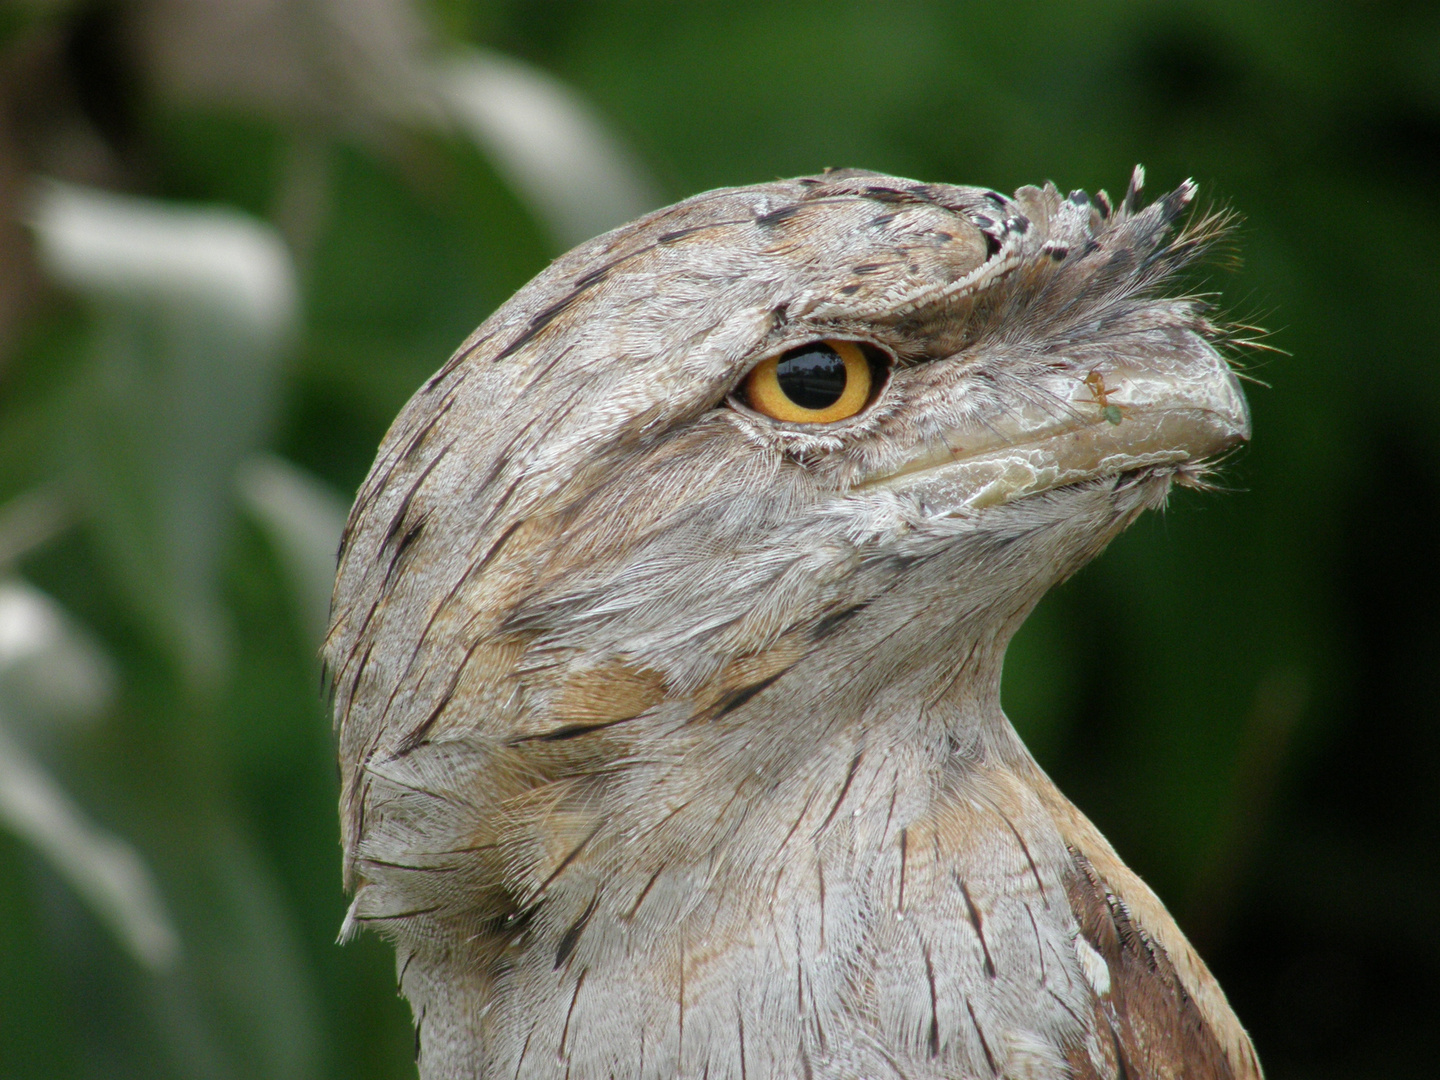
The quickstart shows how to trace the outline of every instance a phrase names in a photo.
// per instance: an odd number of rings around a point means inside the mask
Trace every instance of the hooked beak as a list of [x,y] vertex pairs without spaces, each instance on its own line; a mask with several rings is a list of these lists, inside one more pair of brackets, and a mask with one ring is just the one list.
[[946,428],[943,441],[931,442],[898,468],[862,479],[853,490],[901,489],[933,504],[976,510],[1004,504],[1063,486],[1146,469],[1202,463],[1250,438],[1250,412],[1237,378],[1221,355],[1208,348],[1201,353],[1154,362],[1143,368],[1121,364],[1102,366],[1082,375],[1057,373],[1047,396],[1038,396],[999,413]]

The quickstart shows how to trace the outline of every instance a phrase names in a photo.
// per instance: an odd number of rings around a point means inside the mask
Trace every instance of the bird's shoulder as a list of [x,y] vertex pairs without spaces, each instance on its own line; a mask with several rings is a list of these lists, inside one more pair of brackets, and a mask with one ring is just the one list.
[[1212,974],[1157,896],[1120,858],[1098,829],[1036,767],[1030,781],[1060,832],[1070,856],[1065,891],[1081,937],[1104,966],[1091,999],[1091,1038],[1068,1055],[1075,1080],[1145,1077],[1157,1080],[1261,1080],[1262,1072],[1253,1045]]

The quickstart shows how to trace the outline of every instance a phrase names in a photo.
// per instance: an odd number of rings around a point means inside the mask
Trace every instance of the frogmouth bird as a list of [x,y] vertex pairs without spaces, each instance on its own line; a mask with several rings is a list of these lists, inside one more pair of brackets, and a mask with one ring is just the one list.
[[1249,433],[1248,409],[1205,304],[1180,292],[1173,275],[1225,230],[1223,215],[1190,214],[1191,183],[1142,206],[1139,169],[1122,200],[1027,186],[1011,195],[848,170],[699,195],[590,241],[558,259],[494,313],[414,396],[387,434],[346,527],[327,649],[339,733],[345,880],[355,894],[342,934],[374,926],[395,944],[424,1078],[977,1078],[1259,1078],[1257,1059],[1221,990],[1161,903],[1033,761],[999,706],[1006,643],[1043,594]]

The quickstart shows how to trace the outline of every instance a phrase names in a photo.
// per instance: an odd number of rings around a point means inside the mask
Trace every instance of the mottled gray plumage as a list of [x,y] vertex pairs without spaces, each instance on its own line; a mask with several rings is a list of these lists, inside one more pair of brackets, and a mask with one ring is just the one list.
[[[1013,196],[850,171],[700,195],[589,242],[562,257],[498,310],[410,402],[387,435],[347,527],[328,646],[340,735],[346,883],[356,891],[345,932],[374,925],[396,944],[401,987],[414,1009],[423,1077],[810,1078],[1259,1077],[1252,1048],[1214,981],[1159,902],[1037,768],[999,708],[1005,643],[1045,591],[1096,555],[1128,523],[1249,433],[1245,404],[1200,303],[1168,294],[1170,276],[1224,227],[1212,217],[1175,229],[1194,189],[1187,185],[1141,210],[1138,175],[1122,203],[1028,187]],[[735,389],[757,361],[819,338],[865,342],[894,358],[887,383],[858,417],[824,425],[780,424],[750,410]]]

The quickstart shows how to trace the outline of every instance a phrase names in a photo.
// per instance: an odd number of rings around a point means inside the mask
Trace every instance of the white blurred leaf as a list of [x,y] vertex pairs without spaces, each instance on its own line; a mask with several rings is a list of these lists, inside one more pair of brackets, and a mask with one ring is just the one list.
[[453,117],[480,146],[504,178],[546,226],[557,243],[564,249],[622,224],[661,204],[657,192],[637,159],[581,96],[558,80],[525,62],[474,48],[435,66],[436,92]]
[[93,719],[106,709],[115,693],[116,677],[114,665],[97,640],[48,596],[19,579],[0,580],[0,709],[26,726],[43,730]]
[[400,0],[144,0],[134,22],[134,41],[161,93],[186,102],[199,101],[268,112],[284,120],[363,129],[380,119],[408,119],[425,106],[419,59],[427,38],[424,22],[414,3]]
[[243,462],[238,472],[237,482],[244,504],[268,534],[289,577],[309,639],[318,648],[326,629],[335,574],[338,545],[348,512],[348,503],[341,494],[315,476],[273,455],[260,455]]
[[34,190],[30,220],[36,232],[41,265],[57,282],[87,294],[108,296],[126,303],[201,308],[226,313],[256,338],[284,337],[293,328],[298,294],[289,255],[278,235],[266,225],[235,210],[216,207],[190,208],[47,180]]
[[149,870],[138,852],[128,843],[92,825],[54,780],[0,727],[0,822],[35,848],[76,891],[137,961],[156,972],[172,969],[180,957],[180,941]]
[[226,635],[216,576],[220,547],[230,521],[233,470],[260,444],[273,413],[279,366],[294,332],[298,300],[292,261],[275,230],[236,211],[212,208],[191,209],[49,182],[36,190],[30,214],[41,264],[55,279],[89,299],[95,323],[91,360],[82,370],[55,434],[75,495],[120,583],[163,640],[179,655],[193,683],[213,686],[226,665]]

